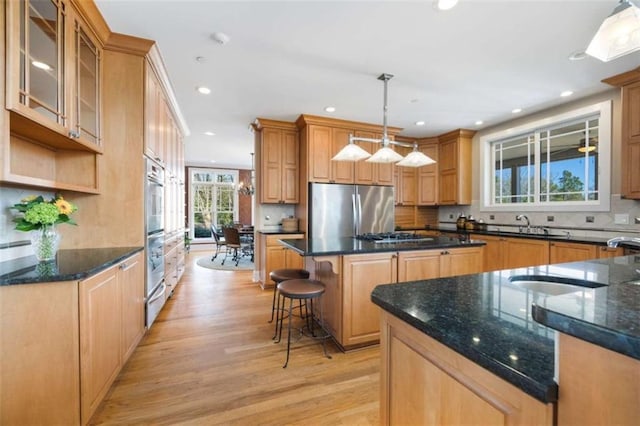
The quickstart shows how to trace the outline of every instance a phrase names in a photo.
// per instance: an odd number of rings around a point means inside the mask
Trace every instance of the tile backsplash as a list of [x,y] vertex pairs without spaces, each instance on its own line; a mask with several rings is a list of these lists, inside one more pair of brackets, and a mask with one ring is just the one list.
[[32,251],[30,246],[28,233],[14,230],[16,224],[12,221],[18,212],[10,208],[22,199],[31,195],[42,195],[46,197],[53,197],[55,193],[44,192],[41,190],[14,188],[0,186],[0,262],[26,256],[32,255]]
[[[515,220],[517,214],[526,214],[532,226],[543,226],[559,232],[567,231],[576,236],[590,236],[608,238],[615,236],[640,234],[640,224],[635,224],[635,218],[640,218],[640,201],[623,199],[618,195],[612,195],[610,211],[606,212],[581,211],[577,212],[522,212],[517,210],[506,212],[484,212],[479,210],[479,202],[475,201],[471,206],[444,206],[439,208],[439,222],[443,225],[451,225],[455,227],[455,222],[461,212],[467,216],[471,215],[477,220],[481,219],[486,222],[489,230],[515,230],[525,222]],[[628,218],[628,224],[619,223]]]

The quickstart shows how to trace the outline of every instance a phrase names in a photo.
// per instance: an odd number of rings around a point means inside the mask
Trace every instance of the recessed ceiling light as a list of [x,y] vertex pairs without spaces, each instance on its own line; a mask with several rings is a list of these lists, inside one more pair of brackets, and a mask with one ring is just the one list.
[[449,10],[451,9],[457,4],[458,0],[435,0],[434,3],[434,7],[439,10]]
[[572,91],[568,90],[561,92],[560,96],[563,97],[567,97],[572,95],[573,93]]
[[478,120],[475,122],[475,126],[476,125],[478,126],[483,124],[483,121],[482,120]]
[[416,120],[415,125],[420,126],[421,126],[425,125],[425,121],[417,121]]
[[216,163],[216,160],[210,160],[210,163]]
[[229,42],[230,38],[228,35],[222,32],[213,32],[215,33],[211,34],[211,39],[218,43],[219,44],[223,45]]
[[211,131],[207,131],[203,133],[206,135],[209,136],[215,136],[215,133]]
[[32,61],[32,65],[37,68],[47,71],[49,71],[53,68],[51,66],[43,62],[37,61]]
[[412,100],[411,98],[410,103],[415,103],[419,102],[419,99],[415,98],[413,99]]
[[211,91],[208,87],[200,86],[196,88],[199,93],[204,94],[210,94],[211,92]]
[[202,56],[198,56],[195,58],[196,62],[201,63],[202,63],[206,62],[206,58]]
[[335,112],[336,108],[332,106],[328,106],[323,109],[327,112]]
[[587,56],[587,54],[583,51],[577,51],[575,52],[574,52],[567,58],[571,61],[577,61],[585,59]]
[[517,109],[513,109],[512,112],[514,114],[516,114],[522,112],[522,109],[520,108],[515,108]]

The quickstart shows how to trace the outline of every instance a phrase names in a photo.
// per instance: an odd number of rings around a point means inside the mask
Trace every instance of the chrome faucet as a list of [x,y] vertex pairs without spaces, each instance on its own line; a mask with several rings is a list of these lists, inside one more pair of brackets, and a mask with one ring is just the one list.
[[[530,223],[529,218],[525,215],[524,215],[521,214],[516,216],[516,220],[518,220],[519,221],[524,219],[526,222],[526,232],[529,233],[530,231]],[[520,232],[522,232],[522,226],[520,226]]]
[[640,244],[640,238],[634,237],[628,237],[622,236],[620,237],[616,237],[612,238],[607,241],[607,246],[612,248],[616,248],[620,242],[630,242]]

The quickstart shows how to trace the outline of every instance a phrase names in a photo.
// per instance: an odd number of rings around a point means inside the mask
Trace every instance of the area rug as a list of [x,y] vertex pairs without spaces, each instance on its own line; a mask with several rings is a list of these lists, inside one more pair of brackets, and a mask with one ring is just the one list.
[[213,262],[211,259],[211,256],[207,256],[197,259],[196,262],[197,265],[205,268],[217,270],[238,271],[242,271],[253,270],[255,265],[251,262],[250,257],[241,257],[238,266],[236,267],[235,263],[232,259],[231,254],[227,259],[223,266],[221,262],[224,260],[224,254],[220,255],[220,253]]

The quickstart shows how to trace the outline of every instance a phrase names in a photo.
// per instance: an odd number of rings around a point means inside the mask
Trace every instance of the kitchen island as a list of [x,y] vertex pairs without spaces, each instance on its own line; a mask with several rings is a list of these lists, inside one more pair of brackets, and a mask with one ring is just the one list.
[[[579,424],[635,424],[640,416],[640,259],[634,255],[614,258],[498,271],[465,276],[377,286],[372,293],[372,301],[383,309],[381,331],[382,389],[381,414],[382,424],[445,423],[522,424],[555,424]],[[579,285],[579,287],[557,287],[544,280]]]
[[352,238],[343,238],[280,240],[283,245],[304,257],[306,269],[310,271],[312,277],[323,282],[325,286],[323,301],[325,327],[342,350],[348,350],[379,343],[380,334],[380,310],[371,302],[370,294],[377,285],[396,282],[476,273],[482,271],[484,242],[480,241],[461,241],[457,238],[441,237],[432,237],[418,240],[383,243]]

